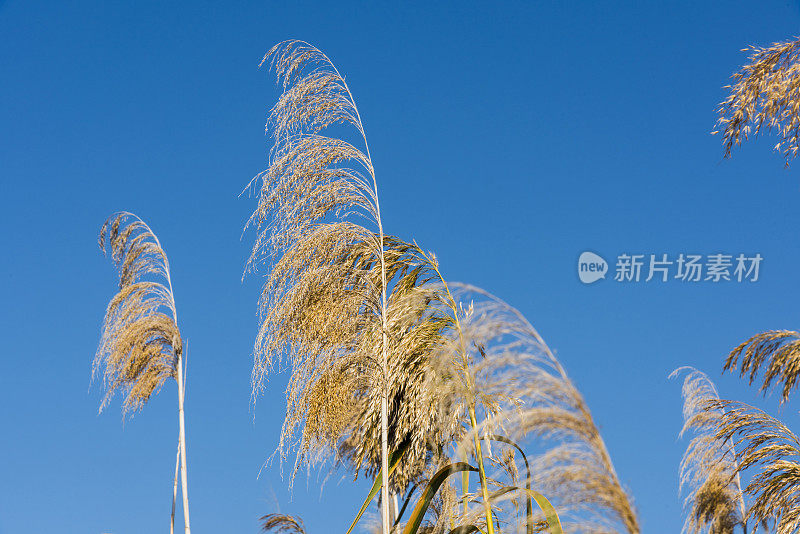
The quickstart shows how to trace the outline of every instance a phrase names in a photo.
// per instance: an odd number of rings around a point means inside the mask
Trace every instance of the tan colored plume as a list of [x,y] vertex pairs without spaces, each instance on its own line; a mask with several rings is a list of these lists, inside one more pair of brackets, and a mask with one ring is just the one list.
[[[447,340],[433,358],[440,377],[437,386],[443,412],[461,421],[473,405],[480,424],[475,430],[465,428],[457,442],[453,457],[474,452],[473,441],[476,431],[494,467],[488,482],[497,489],[511,483],[525,482],[527,469],[520,455],[506,456],[512,451],[507,444],[493,441],[494,434],[504,436],[523,446],[532,446],[535,453],[530,454],[531,484],[554,503],[566,530],[577,532],[624,532],[635,534],[640,532],[637,515],[630,498],[619,480],[604,442],[584,399],[540,335],[518,310],[481,289],[464,284],[445,285],[439,302],[444,304],[443,314],[453,318]],[[510,519],[515,516],[514,494],[509,494],[493,512]],[[511,509],[502,508],[510,503]],[[467,516],[464,521],[475,520]]]
[[262,522],[262,532],[275,532],[281,534],[306,534],[305,528],[302,520],[296,517],[283,514],[268,514],[260,518]]
[[752,475],[744,491],[750,500],[745,519],[750,524],[760,526],[764,531],[779,534],[796,533],[800,527],[800,461],[800,439],[781,421],[754,407],[739,402],[720,400],[709,403],[708,410],[722,411],[714,437],[719,442],[732,442],[737,451],[735,459],[738,473]]
[[[248,271],[265,262],[271,267],[260,301],[260,327],[254,349],[253,397],[258,395],[273,364],[286,354],[292,370],[287,395],[287,415],[280,446],[282,457],[292,450],[298,451],[296,464],[313,460],[312,450],[330,450],[348,418],[317,402],[309,394],[311,386],[347,388],[325,376],[334,373],[355,384],[367,382],[380,391],[381,463],[383,476],[382,527],[388,532],[388,408],[387,265],[376,178],[363,125],[348,84],[327,56],[306,42],[294,40],[277,43],[261,61],[275,71],[283,91],[270,113],[267,126],[273,141],[268,168],[251,181],[249,188],[258,192],[258,204],[247,225],[255,228],[256,236],[247,267]],[[381,319],[379,352],[355,354],[357,334],[366,314]],[[367,246],[380,264],[380,280],[365,279],[359,266],[340,263],[350,248]],[[316,415],[309,420],[297,408],[316,407]],[[342,405],[345,412],[351,409],[346,397]]]
[[169,266],[167,258],[156,237],[145,223],[133,214],[123,212],[110,217],[102,227],[99,238],[100,248],[109,252],[117,267],[119,276],[119,290],[107,307],[98,349],[93,365],[93,376],[102,375],[106,392],[100,407],[100,411],[107,405],[114,394],[118,392],[124,396],[123,411],[128,414],[142,407],[167,379],[175,377],[177,355],[182,351],[181,337],[176,321],[175,304],[169,277]]
[[684,423],[680,436],[691,434],[692,438],[683,457],[680,468],[680,481],[681,491],[686,493],[684,504],[687,514],[683,529],[685,534],[702,534],[706,532],[716,534],[733,534],[737,529],[747,533],[747,525],[745,520],[746,510],[736,458],[736,451],[732,441],[718,441],[717,434],[726,411],[718,404],[719,396],[715,386],[705,374],[691,367],[682,367],[672,372],[670,379],[685,373],[682,391],[684,400],[683,411]]
[[800,374],[800,334],[794,331],[784,330],[774,330],[758,334],[747,340],[734,349],[727,358],[724,369],[733,372],[739,371],[740,377],[746,377],[751,385],[758,379],[759,372],[763,372],[763,381],[759,390],[766,395],[770,388],[780,386],[780,403],[786,402],[792,390],[796,388]]
[[109,251],[119,273],[119,290],[107,307],[99,345],[92,367],[92,377],[102,374],[105,392],[100,411],[107,405],[116,392],[123,395],[123,415],[137,411],[156,393],[169,378],[175,379],[178,387],[179,426],[178,451],[176,461],[170,532],[174,532],[174,516],[178,476],[181,476],[185,534],[190,534],[186,461],[184,409],[183,343],[177,323],[177,314],[172,286],[168,259],[157,237],[146,223],[137,216],[128,212],[118,212],[105,221],[99,235],[99,244],[104,253]]
[[774,132],[781,138],[774,148],[783,155],[786,165],[797,156],[800,138],[800,59],[799,40],[775,43],[766,48],[751,46],[742,50],[750,53],[747,63],[732,76],[734,83],[727,87],[731,92],[718,108],[719,116],[717,127],[722,133],[725,149],[725,157],[730,157],[732,149],[751,136],[757,136],[763,132]]

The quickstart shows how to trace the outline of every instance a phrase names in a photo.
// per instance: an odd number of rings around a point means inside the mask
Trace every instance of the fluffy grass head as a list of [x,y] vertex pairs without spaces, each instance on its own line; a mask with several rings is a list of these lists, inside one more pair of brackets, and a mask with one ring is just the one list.
[[719,534],[733,534],[736,528],[746,529],[745,518],[745,506],[733,441],[721,441],[716,437],[726,411],[718,404],[719,397],[715,386],[705,374],[690,367],[676,369],[670,376],[674,378],[685,372],[682,390],[684,401],[683,410],[684,424],[680,435],[691,434],[692,438],[683,457],[680,468],[681,491],[686,493],[684,504],[687,514],[683,530],[685,534],[700,534],[704,532]]
[[800,507],[797,502],[800,491],[800,440],[784,423],[760,410],[743,403],[722,400],[709,403],[708,409],[724,412],[719,420],[714,437],[718,442],[732,442],[737,450],[735,458],[737,473],[745,473],[750,469],[752,475],[744,491],[751,499],[745,517],[749,523],[760,526],[763,530],[783,534],[796,533],[800,527]]
[[[279,362],[286,362],[291,371],[287,393],[287,411],[279,447],[282,458],[295,451],[295,467],[332,455],[357,471],[372,473],[380,451],[380,406],[383,393],[389,388],[389,450],[395,450],[401,443],[412,442],[405,465],[420,465],[430,446],[426,439],[431,401],[420,392],[426,391],[424,354],[441,327],[427,312],[423,287],[428,279],[423,260],[415,255],[410,245],[382,234],[375,178],[361,119],[345,80],[325,54],[303,41],[285,41],[272,48],[261,62],[275,72],[282,91],[266,122],[272,141],[268,168],[252,180],[249,189],[258,193],[258,204],[247,225],[257,232],[247,269],[267,264],[268,273],[259,304],[259,330],[254,347],[253,398],[264,388],[268,376]],[[394,483],[403,485],[412,479],[419,467],[398,470]],[[389,364],[385,375],[381,364],[385,349]]]
[[[440,446],[450,440],[460,427],[455,414],[446,414],[438,410],[441,400],[438,378],[432,358],[445,341],[445,333],[451,326],[451,319],[432,304],[439,297],[437,284],[432,283],[435,276],[425,257],[417,253],[416,247],[389,237],[385,251],[387,275],[391,283],[386,310],[388,366],[388,445],[390,452],[405,448],[402,462],[390,481],[394,489],[401,492],[421,477],[427,466],[441,455]],[[368,476],[376,474],[380,466],[380,389],[368,383],[366,388],[357,389],[358,412],[339,451],[344,462],[358,473],[362,471]],[[382,331],[380,318],[372,314],[365,316],[356,354],[374,354],[371,358],[376,361],[382,346]],[[380,265],[375,257],[369,266],[370,277],[380,283]],[[381,375],[374,375],[377,381]]]
[[765,394],[773,387],[780,389],[780,403],[786,402],[790,394],[797,386],[797,381],[800,376],[800,336],[797,332],[785,330],[776,330],[758,334],[739,345],[730,353],[725,364],[725,369],[734,372],[738,369],[740,377],[746,377],[751,385],[758,380],[759,372],[763,372],[763,380],[759,390]]
[[110,301],[104,318],[99,346],[93,364],[92,376],[102,375],[105,393],[100,409],[104,408],[117,392],[124,397],[122,406],[124,414],[139,410],[168,378],[174,377],[177,356],[182,350],[181,336],[177,326],[175,304],[170,280],[168,260],[157,238],[146,223],[131,213],[122,212],[113,215],[102,226],[99,237],[99,244],[104,253],[109,253],[117,268],[119,276],[119,291]]
[[260,518],[262,523],[262,532],[272,532],[282,534],[306,534],[304,524],[301,518],[282,514],[268,514]]
[[[283,91],[268,116],[267,129],[272,139],[268,168],[253,179],[246,189],[258,192],[258,205],[248,222],[248,227],[255,227],[257,235],[248,264],[248,270],[312,234],[318,223],[326,218],[339,220],[352,219],[378,221],[377,189],[362,123],[348,86],[331,61],[321,51],[303,41],[286,41],[277,44],[267,53],[262,62],[273,70]],[[353,143],[345,137],[354,137]]]
[[[458,320],[440,354],[435,358],[441,378],[438,390],[444,399],[443,410],[449,414],[466,413],[473,405],[479,422],[476,430],[465,428],[456,445],[456,454],[474,454],[472,443],[475,431],[485,443],[485,450],[495,467],[492,484],[499,488],[510,483],[525,483],[529,466],[532,486],[553,502],[568,527],[583,532],[622,529],[630,533],[639,533],[638,519],[629,496],[619,481],[601,435],[582,396],[540,335],[521,313],[501,300],[474,286],[451,284],[441,299],[451,316]],[[494,435],[501,435],[533,450],[529,465],[522,455],[508,456],[508,444],[497,443]],[[512,505],[516,494],[507,494]]]
[[783,155],[786,165],[797,156],[800,133],[800,71],[800,40],[776,43],[766,48],[753,46],[742,50],[750,53],[747,63],[732,76],[734,83],[727,87],[731,94],[720,104],[717,127],[722,133],[725,149],[725,157],[729,157],[733,148],[751,136],[758,136],[762,131],[775,132],[780,138],[774,149]]
[[[360,119],[347,84],[329,59],[319,50],[303,41],[284,41],[274,46],[261,61],[273,71],[283,92],[269,114],[267,127],[272,139],[268,168],[253,179],[247,189],[257,192],[258,203],[246,226],[255,230],[256,235],[246,271],[265,264],[269,270],[259,303],[259,331],[255,341],[252,386],[254,402],[265,386],[268,375],[285,356],[292,371],[287,391],[287,411],[279,448],[284,459],[290,451],[298,452],[295,467],[324,451],[334,450],[355,409],[354,391],[364,386],[365,371],[373,369],[372,354],[355,354],[359,335],[370,316],[380,313],[380,284],[368,276],[363,263],[380,252],[382,244],[374,232],[360,225],[365,219],[377,223],[377,194],[369,155],[341,136],[343,126],[355,127],[356,139],[366,144]],[[329,403],[330,398],[340,399],[340,403]],[[334,134],[328,128],[339,125]]]
[[[292,371],[287,389],[287,412],[280,444],[283,459],[292,451],[297,453],[296,470],[302,462],[313,463],[331,455],[356,473],[373,476],[380,465],[380,396],[385,385],[379,362],[383,345],[381,309],[381,264],[374,242],[378,237],[355,227],[352,235],[327,225],[319,225],[316,230],[330,238],[329,244],[306,256],[301,242],[286,251],[271,271],[262,311],[263,350],[265,354],[286,354]],[[387,330],[389,415],[388,444],[392,452],[406,446],[403,462],[392,478],[392,485],[400,490],[418,478],[447,430],[436,409],[439,403],[430,354],[439,345],[450,320],[436,313],[436,308],[428,305],[437,296],[429,285],[432,276],[424,258],[415,253],[416,248],[393,237],[384,238],[384,260],[391,287],[387,301]],[[263,382],[271,367],[257,367],[253,383]],[[266,358],[260,363],[272,365]],[[347,234],[355,238],[342,240]]]
[[[358,265],[347,265],[347,261],[363,254],[364,248],[379,251],[382,244],[372,231],[359,224],[366,218],[377,222],[377,197],[371,163],[367,154],[353,144],[324,130],[336,124],[355,126],[359,139],[365,143],[362,125],[348,87],[330,60],[321,51],[303,41],[284,41],[274,46],[261,61],[274,72],[283,91],[270,113],[267,124],[273,142],[267,169],[252,180],[247,189],[257,192],[258,203],[245,228],[255,229],[256,235],[247,266],[250,271],[265,263],[269,271],[259,304],[260,326],[254,349],[253,392],[254,400],[264,386],[266,377],[279,355],[288,352],[294,370],[301,361],[316,370],[316,360],[323,366],[343,346],[349,344],[364,309],[375,309],[374,288],[364,286],[368,281],[362,274]],[[309,377],[300,374],[295,378],[302,383]]]

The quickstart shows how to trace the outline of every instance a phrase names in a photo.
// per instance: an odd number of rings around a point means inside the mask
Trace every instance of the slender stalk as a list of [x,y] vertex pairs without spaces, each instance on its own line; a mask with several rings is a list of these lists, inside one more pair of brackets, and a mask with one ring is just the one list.
[[[186,533],[189,533],[185,453],[185,437],[183,403],[185,395],[181,340],[168,260],[157,236],[145,222],[133,213],[122,211],[107,219],[100,232],[100,245],[105,253],[107,241],[118,270],[120,281],[120,291],[107,311],[101,343],[93,368],[93,375],[99,366],[105,367],[104,378],[108,390],[100,410],[116,389],[124,387],[128,389],[122,410],[139,409],[168,378],[175,378],[178,385],[179,423],[179,437],[170,525],[170,533],[174,534],[175,505],[177,496],[177,475],[183,458],[184,513]],[[147,280],[150,276],[163,277],[163,281]]]
[[384,534],[389,534],[389,503],[388,440],[388,360],[387,347],[388,341],[387,337],[386,294],[386,273],[384,260],[383,237],[382,227],[380,226],[382,279],[382,327],[383,331],[382,364],[383,388],[381,402],[381,459],[382,481],[382,525]]
[[172,506],[171,511],[170,534],[174,534],[175,511],[177,496],[178,480],[180,469],[180,460],[181,456],[180,451],[180,431],[179,433],[179,437],[176,456],[176,462],[174,478]]
[[[473,436],[476,458],[478,465],[487,529],[487,534],[494,534],[494,527],[492,519],[492,510],[489,498],[483,458],[475,412],[474,394],[470,392],[469,407],[469,413]],[[437,262],[419,249],[425,258],[431,263],[444,287],[447,295],[447,304],[452,310],[455,325],[459,338],[459,351],[463,364],[465,377],[470,391],[474,392],[474,384],[469,373],[469,363],[463,331],[456,302],[447,283],[441,274]],[[465,497],[467,488],[467,478],[463,477]],[[467,508],[466,498],[464,507],[466,515]]]
[[374,169],[372,165],[371,155],[361,116],[348,84],[333,63],[326,55],[322,54],[332,67],[336,75],[340,78],[353,106],[359,131],[363,139],[366,155],[370,165],[369,171],[373,182],[374,194],[375,216],[378,228],[382,283],[382,307],[381,311],[382,329],[382,356],[381,363],[383,379],[383,387],[381,403],[381,462],[382,484],[382,534],[389,534],[389,505],[388,430],[388,390],[389,386],[388,367],[388,342],[387,331],[388,327],[387,310],[387,286],[384,241],[384,233],[382,225],[377,182]]
[[397,530],[395,524],[397,520],[399,508],[398,499],[398,493],[394,490],[390,490],[389,516],[390,532],[396,532]]
[[478,465],[480,479],[487,527],[487,534],[494,534],[494,527],[492,519],[492,514],[491,505],[489,498],[487,482],[485,474],[483,458],[478,431],[475,413],[474,405],[471,405],[469,409],[470,420],[473,430],[474,443],[476,450],[475,452]]
[[[383,388],[381,402],[381,461],[382,483],[382,533],[389,534],[390,525],[389,516],[389,478],[388,455],[388,401],[389,387],[388,364],[388,342],[387,331],[388,327],[387,310],[387,284],[385,258],[384,237],[378,195],[378,186],[371,160],[369,145],[363,127],[363,123],[349,87],[345,81],[344,85],[353,104],[365,147],[367,158],[370,163],[370,171],[373,182],[376,219],[379,233],[379,243],[382,283],[382,307],[381,311],[382,329],[382,357],[381,361],[383,380]],[[335,68],[337,74],[344,80],[338,72]]]
[[[185,530],[186,534],[190,534],[189,521],[187,483],[185,454],[184,399],[185,397],[183,363],[182,353],[175,354],[177,360],[176,367],[176,379],[178,387],[179,421],[179,435],[175,474],[173,488],[173,500],[171,514],[170,534],[174,534],[174,521],[177,492],[177,480],[179,468],[179,461],[181,461],[182,492]],[[167,267],[164,273],[168,284],[174,321],[177,326],[178,319],[171,279],[170,271],[165,255],[164,260]],[[159,239],[145,223],[145,227],[152,235],[158,247],[162,249]],[[173,352],[177,341],[173,340]]]
[[[388,486],[388,456],[387,452],[388,446],[388,433],[387,429],[388,425],[388,404],[386,395],[384,394],[381,400],[382,450],[381,449],[382,477],[382,506],[381,510],[382,518],[382,533],[389,534],[389,520],[388,497],[389,493]],[[384,354],[384,375],[386,371],[386,358]]]
[[[468,513],[468,501],[466,497],[469,492],[469,472],[465,471],[462,474],[462,492],[464,497],[463,504],[463,515],[465,519]],[[469,463],[469,459],[465,449],[462,449],[459,445],[459,449],[461,449],[462,457],[462,461]]]
[[181,473],[181,478],[184,519],[184,526],[185,534],[190,534],[190,526],[188,500],[188,490],[186,460],[186,443],[184,413],[184,392],[185,394],[183,371],[183,358],[179,353],[177,365],[178,400],[179,406],[179,428],[180,436],[179,441],[180,445]]

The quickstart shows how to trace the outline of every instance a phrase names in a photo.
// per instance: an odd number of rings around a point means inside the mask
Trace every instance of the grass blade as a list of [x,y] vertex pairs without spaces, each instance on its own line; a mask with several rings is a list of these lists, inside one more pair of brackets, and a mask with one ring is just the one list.
[[[367,497],[358,512],[355,518],[346,533],[347,534],[351,533],[367,508],[369,504],[381,490],[382,484],[382,472],[379,470]],[[390,459],[390,466],[389,473],[390,475],[398,468],[400,459],[409,447],[409,443],[406,443],[399,449],[391,454]]]
[[422,522],[422,520],[435,494],[450,475],[460,472],[467,472],[469,471],[478,472],[478,469],[465,462],[458,462],[446,466],[441,469],[432,477],[416,505],[406,526],[403,531],[403,534],[416,534]]
[[405,511],[418,485],[419,484],[414,484],[408,492],[408,494],[404,501],[402,506],[397,514],[397,516],[393,525],[393,526],[397,526],[400,522]]
[[[550,502],[540,493],[530,489],[513,486],[507,486],[495,492],[491,497],[491,501],[501,496],[514,491],[522,491],[535,501],[544,514],[550,534],[564,534],[557,512]],[[529,526],[532,526],[532,518],[529,518]]]
[[[531,473],[529,463],[527,457],[521,447],[505,436],[493,434],[489,434],[486,438],[507,444],[515,448],[521,455],[525,463],[527,476],[526,481],[526,490],[531,492]],[[526,503],[526,517],[527,521],[526,534],[534,534],[532,499],[529,494]]]

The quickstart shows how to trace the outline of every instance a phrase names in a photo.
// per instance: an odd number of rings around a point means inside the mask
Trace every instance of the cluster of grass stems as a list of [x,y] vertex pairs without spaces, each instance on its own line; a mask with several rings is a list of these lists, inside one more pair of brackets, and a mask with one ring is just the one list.
[[[686,367],[674,371],[673,376],[683,374],[684,426],[681,434],[689,434],[691,438],[680,467],[680,484],[685,496],[686,517],[683,531],[689,534],[724,534],[766,532],[788,534],[800,531],[800,438],[782,421],[753,406],[737,401],[721,399],[713,382],[704,374],[696,369]],[[725,147],[724,156],[729,157],[733,148],[751,136],[773,131],[780,139],[774,148],[782,154],[786,167],[797,156],[800,131],[800,40],[774,43],[768,47],[749,47],[742,50],[750,53],[747,63],[732,76],[734,82],[726,88],[730,95],[719,105],[718,133],[722,134]],[[751,385],[760,383],[759,390],[764,394],[777,389],[780,404],[787,403],[800,378],[800,333],[788,330],[773,330],[754,335],[733,349],[724,362],[723,370],[737,374]]]
[[[354,531],[372,501],[379,499],[380,523],[371,529],[384,533],[617,532],[640,533],[636,511],[614,468],[611,457],[583,397],[542,338],[519,311],[480,288],[448,281],[435,255],[383,230],[376,175],[362,119],[348,84],[325,53],[300,40],[274,45],[261,63],[276,74],[281,94],[270,113],[267,126],[272,144],[268,167],[245,187],[258,201],[246,226],[255,236],[245,272],[266,266],[267,274],[259,302],[259,327],[254,346],[252,394],[255,403],[276,368],[287,368],[286,415],[278,445],[280,461],[293,461],[289,485],[300,468],[340,469],[373,482],[346,533]],[[679,470],[687,514],[683,530],[688,533],[795,532],[800,528],[800,441],[784,423],[751,406],[720,399],[714,384],[701,371],[681,367],[674,375],[684,374],[684,433],[693,435]],[[117,392],[123,396],[123,413],[136,412],[171,378],[177,383],[179,428],[170,528],[173,533],[179,478],[181,483],[185,533],[190,534],[184,421],[185,359],[166,253],[148,224],[125,211],[109,218],[100,231],[100,247],[109,251],[119,271],[119,290],[108,305],[93,370],[106,387],[100,411]],[[786,163],[797,154],[800,119],[798,41],[754,49],[719,110],[726,152],[763,127],[778,130]],[[766,390],[778,385],[781,403],[787,402],[800,374],[800,333],[772,330],[752,337],[732,351],[724,366]],[[305,533],[302,519],[272,512],[261,519],[264,532]]]

